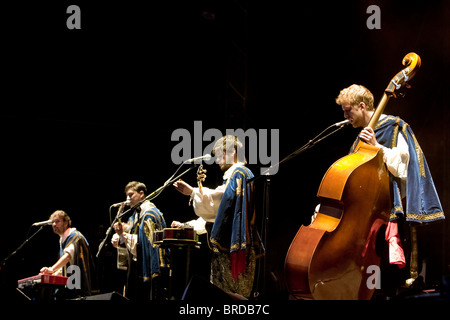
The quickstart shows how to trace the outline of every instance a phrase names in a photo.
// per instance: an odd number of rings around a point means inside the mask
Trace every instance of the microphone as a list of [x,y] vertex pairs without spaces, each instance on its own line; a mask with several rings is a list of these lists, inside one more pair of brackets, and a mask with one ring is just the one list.
[[184,163],[192,163],[198,160],[203,160],[207,161],[211,159],[211,155],[210,154],[206,154],[206,155],[189,159],[183,162]]
[[343,120],[345,121],[338,122],[333,125],[337,127],[341,126],[344,126],[350,123],[349,120]]
[[52,220],[47,220],[45,221],[37,222],[32,224],[32,226],[39,226],[52,225],[53,221],[52,223]]
[[129,199],[128,201],[127,199],[126,201],[113,204],[113,205],[110,206],[113,207],[119,207],[123,204],[125,205],[129,205],[130,203]]

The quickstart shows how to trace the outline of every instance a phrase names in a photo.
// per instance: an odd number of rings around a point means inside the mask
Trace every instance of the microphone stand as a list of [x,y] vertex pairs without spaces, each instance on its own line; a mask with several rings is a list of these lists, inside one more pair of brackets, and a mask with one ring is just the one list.
[[266,170],[259,176],[255,178],[255,177],[252,179],[257,179],[261,177],[261,176],[265,176],[270,175],[270,173],[273,169],[274,167],[278,167],[283,163],[288,161],[294,158],[307,150],[308,150],[326,138],[339,131],[347,125],[349,123],[345,123],[337,126],[338,128],[324,136],[321,136],[324,134],[329,130],[335,126],[337,125],[335,124],[334,124],[328,127],[315,137],[307,142],[305,145],[290,154],[273,166],[270,167]]
[[181,178],[184,175],[199,165],[194,165],[180,174],[178,176],[174,177],[181,167],[185,162],[178,167],[178,168],[172,176],[160,187],[147,196],[137,204],[125,211],[117,215],[107,230],[105,237],[100,244],[96,257],[98,258],[107,240],[111,234],[113,229],[114,224],[121,218],[127,214],[134,211],[135,209],[139,208],[142,203],[148,200],[151,200],[155,198],[165,189],[174,182]]
[[15,250],[6,257],[0,264],[0,269],[5,266],[8,260],[16,254],[34,237],[46,226],[44,225],[43,225],[28,238]]
[[[263,201],[263,210],[262,208],[263,216],[263,235],[264,243],[261,245],[264,249],[264,254],[265,256],[265,251],[268,247],[269,216],[270,210],[269,206],[270,184],[270,176],[273,169],[278,167],[282,164],[294,158],[304,152],[310,149],[320,142],[326,138],[339,131],[346,126],[349,122],[334,124],[329,126],[320,133],[317,136],[310,140],[303,146],[290,154],[273,166],[271,166],[259,175],[249,179],[248,183],[255,181],[265,176],[264,186]],[[263,269],[263,292],[266,293],[267,265],[267,260],[268,259],[264,258]],[[324,134],[335,126],[338,128],[334,130],[325,135]]]

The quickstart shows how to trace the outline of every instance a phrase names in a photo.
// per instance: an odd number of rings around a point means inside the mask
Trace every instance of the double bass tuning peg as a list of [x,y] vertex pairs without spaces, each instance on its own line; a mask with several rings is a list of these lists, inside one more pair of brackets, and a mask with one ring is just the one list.
[[404,98],[406,96],[407,90],[411,88],[411,85],[407,83],[405,83],[402,87],[401,89],[394,93],[394,97],[399,97]]

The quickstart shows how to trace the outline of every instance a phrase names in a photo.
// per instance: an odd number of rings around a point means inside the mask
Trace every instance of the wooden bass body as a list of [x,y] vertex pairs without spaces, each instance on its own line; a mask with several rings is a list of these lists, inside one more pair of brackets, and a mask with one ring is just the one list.
[[308,226],[301,226],[288,251],[285,262],[285,273],[289,292],[295,297],[301,299],[370,299],[374,291],[373,276],[373,266],[379,266],[380,259],[375,248],[377,237],[385,234],[378,235],[381,226],[387,223],[391,209],[389,177],[383,162],[382,151],[376,147],[360,142],[354,153],[341,158],[330,167],[323,178],[318,191],[320,202],[320,209],[315,220]]

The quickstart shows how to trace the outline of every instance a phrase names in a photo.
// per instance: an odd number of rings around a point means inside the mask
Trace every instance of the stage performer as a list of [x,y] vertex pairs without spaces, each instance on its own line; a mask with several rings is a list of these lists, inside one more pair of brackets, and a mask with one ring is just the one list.
[[[416,249],[415,236],[411,236],[411,243],[402,243],[402,231],[409,228],[411,233],[416,233],[416,226],[422,224],[441,220],[445,218],[441,204],[424,154],[410,126],[399,117],[382,114],[374,130],[368,125],[374,112],[374,98],[371,92],[363,86],[354,84],[342,90],[336,99],[336,103],[341,106],[345,117],[354,128],[362,127],[363,128],[357,139],[351,148],[350,153],[354,151],[359,139],[371,145],[381,147],[383,154],[383,158],[389,173],[392,198],[392,209],[385,236],[389,246],[389,258],[390,264],[403,268],[406,264],[404,247],[410,247],[409,251],[412,258],[410,262],[410,277],[407,281],[409,286],[418,276],[417,255]],[[404,235],[409,239],[409,234]]]
[[163,215],[154,204],[146,199],[147,189],[144,183],[133,181],[127,184],[125,189],[126,198],[129,202],[130,207],[133,207],[143,200],[145,200],[131,215],[126,223],[116,222],[113,227],[116,232],[113,236],[111,241],[114,247],[126,246],[127,278],[124,295],[131,300],[164,300],[163,288],[164,282],[161,278],[162,271],[166,264],[166,258],[164,250],[153,244],[153,231],[165,229],[166,225]]
[[54,233],[60,235],[60,258],[52,267],[43,267],[40,271],[40,273],[66,276],[70,276],[72,274],[67,274],[67,265],[73,265],[78,266],[81,273],[79,278],[81,282],[79,290],[76,286],[70,290],[65,290],[64,298],[73,298],[79,296],[87,296],[91,295],[94,275],[94,265],[92,256],[90,252],[89,245],[85,237],[75,228],[71,227],[71,220],[68,214],[62,210],[57,210],[51,214],[49,219],[52,220],[52,226]]
[[[190,197],[195,212],[199,219],[189,222],[197,231],[202,230],[208,231],[210,245],[213,252],[211,260],[211,273],[210,282],[228,293],[242,296],[246,298],[250,297],[253,287],[255,268],[255,253],[253,241],[254,217],[251,201],[253,189],[253,183],[247,181],[254,176],[246,166],[243,144],[237,137],[232,135],[227,135],[217,140],[214,146],[212,154],[216,157],[216,162],[224,173],[223,178],[223,184],[214,189],[192,187],[184,181],[175,182],[174,187],[181,193]],[[176,221],[173,225],[180,225]]]

